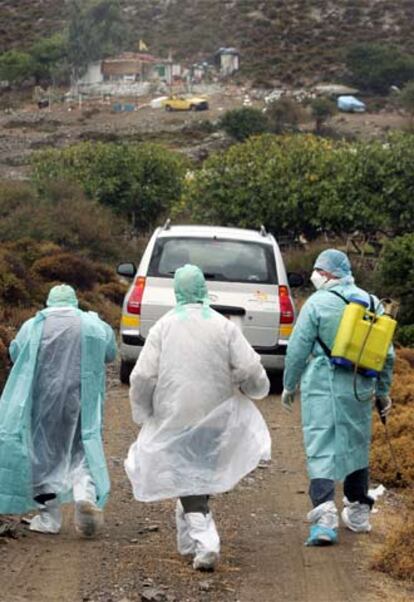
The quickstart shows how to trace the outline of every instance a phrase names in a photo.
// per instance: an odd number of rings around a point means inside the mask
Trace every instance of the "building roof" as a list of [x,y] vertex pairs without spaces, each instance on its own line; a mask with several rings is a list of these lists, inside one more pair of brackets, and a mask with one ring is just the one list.
[[232,47],[222,47],[218,49],[215,54],[218,55],[226,55],[224,54],[231,55],[238,55],[240,54],[238,50],[236,48]]
[[155,63],[160,61],[162,59],[159,59],[150,54],[142,53],[125,52],[115,57],[106,58],[103,62],[107,64],[116,63],[121,63],[125,62],[129,63],[134,61],[138,63]]

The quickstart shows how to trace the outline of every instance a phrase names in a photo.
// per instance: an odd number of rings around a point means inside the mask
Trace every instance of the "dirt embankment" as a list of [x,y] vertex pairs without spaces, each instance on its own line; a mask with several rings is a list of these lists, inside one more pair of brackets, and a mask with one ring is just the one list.
[[[216,574],[195,573],[189,562],[177,555],[175,542],[174,501],[142,505],[133,500],[129,483],[123,469],[123,460],[137,430],[131,421],[126,387],[119,386],[113,371],[107,403],[105,443],[113,490],[106,512],[106,524],[103,536],[97,541],[80,541],[75,535],[72,522],[72,507],[67,507],[63,532],[58,536],[45,536],[29,533],[16,540],[0,540],[0,600],[6,602],[128,602],[143,600],[167,602],[273,602],[280,599],[286,602],[348,602],[354,598],[362,602],[375,602],[386,599],[395,602],[408,602],[414,594],[386,577],[369,569],[371,553],[383,540],[382,527],[394,503],[392,494],[379,504],[379,513],[373,516],[374,529],[371,535],[355,535],[340,527],[340,544],[332,548],[310,549],[303,546],[308,530],[304,517],[309,508],[298,403],[293,416],[288,416],[280,409],[279,399],[273,395],[259,405],[268,422],[273,438],[273,460],[268,468],[256,470],[233,491],[213,499],[212,504],[222,541],[222,559]],[[338,491],[338,505],[342,496]]]

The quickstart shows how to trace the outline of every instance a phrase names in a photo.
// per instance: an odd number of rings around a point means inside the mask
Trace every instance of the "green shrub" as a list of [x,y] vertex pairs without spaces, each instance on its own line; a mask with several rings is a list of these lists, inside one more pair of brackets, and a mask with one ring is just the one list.
[[12,49],[0,55],[0,80],[9,82],[18,85],[22,83],[32,75],[32,60],[29,54],[24,52]]
[[[409,233],[389,241],[385,247],[380,261],[379,270],[385,289],[389,295],[400,299],[401,303],[398,321],[403,326],[414,325],[414,233]],[[403,337],[408,337],[410,330],[401,333]]]
[[358,231],[365,234],[384,233],[393,236],[406,232],[408,225],[414,223],[414,137],[406,134],[392,135],[386,144],[379,141],[352,143],[331,141],[310,135],[275,136],[268,134],[250,139],[206,160],[200,170],[194,172],[186,180],[185,194],[178,209],[183,214],[191,215],[192,220],[245,227],[258,227],[262,222],[273,232],[279,235],[296,235],[302,233],[311,238],[318,236],[322,230],[342,235]]
[[251,107],[243,107],[241,108],[233,109],[226,112],[220,120],[219,125],[231,137],[238,141],[243,141],[253,135],[257,135],[267,131],[269,125],[266,117],[261,110]]
[[179,154],[152,143],[125,145],[97,142],[83,142],[62,150],[53,149],[39,152],[33,156],[33,179],[41,193],[46,192],[53,180],[68,180],[79,184],[88,198],[95,199],[100,203],[109,207],[116,213],[130,219],[135,230],[142,231],[151,230],[160,217],[169,212],[172,203],[180,197],[187,163]]
[[361,88],[383,93],[388,91],[391,85],[401,86],[411,79],[414,79],[414,57],[405,53],[394,47],[386,45],[371,43],[365,43],[363,44],[358,44],[350,48],[346,56],[346,65],[352,76],[353,82]]
[[414,324],[409,324],[411,325],[402,326],[397,329],[396,339],[403,347],[407,347],[414,348]]
[[315,99],[311,101],[311,111],[312,115],[315,120],[315,132],[320,133],[323,125],[329,118],[335,114],[336,110],[335,104],[329,99],[324,97],[320,97]]
[[269,122],[270,131],[279,134],[287,132],[296,131],[303,116],[303,110],[301,106],[294,98],[284,96],[279,99],[272,102],[268,105],[266,115]]

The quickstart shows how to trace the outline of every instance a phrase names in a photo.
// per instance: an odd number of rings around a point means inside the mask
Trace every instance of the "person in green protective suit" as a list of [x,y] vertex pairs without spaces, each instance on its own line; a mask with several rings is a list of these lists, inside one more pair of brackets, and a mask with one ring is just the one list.
[[116,343],[112,328],[98,317],[97,313],[80,311],[74,289],[67,285],[57,285],[50,290],[46,308],[24,323],[10,347],[9,351],[13,366],[0,400],[0,514],[20,514],[36,509],[40,511],[29,523],[31,530],[46,533],[59,533],[62,521],[60,504],[73,498],[75,502],[75,528],[81,535],[91,536],[97,533],[103,521],[103,508],[107,499],[110,486],[102,442],[102,428],[105,387],[105,363],[113,361],[116,355]]
[[286,356],[282,402],[285,409],[291,409],[297,385],[300,380],[302,420],[310,486],[309,492],[314,508],[307,516],[312,525],[307,545],[321,545],[335,543],[337,539],[338,515],[334,499],[336,480],[343,481],[346,505],[342,513],[342,518],[346,526],[354,532],[370,532],[369,514],[374,501],[368,496],[369,460],[372,408],[374,398],[384,417],[392,407],[389,395],[395,351],[390,347],[383,370],[376,379],[358,375],[356,382],[358,400],[354,392],[354,370],[332,365],[329,357],[347,300],[355,296],[370,305],[379,305],[377,299],[355,285],[349,260],[346,254],[334,249],[328,249],[320,254],[315,263],[311,280],[317,290],[304,304],[289,342]]

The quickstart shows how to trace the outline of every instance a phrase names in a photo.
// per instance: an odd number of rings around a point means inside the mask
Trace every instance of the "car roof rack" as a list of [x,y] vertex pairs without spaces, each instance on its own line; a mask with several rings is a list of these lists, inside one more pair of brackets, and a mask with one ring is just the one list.
[[268,234],[266,229],[264,225],[262,224],[260,227],[260,235],[264,237],[268,236],[266,235]]
[[164,224],[163,229],[164,230],[169,230],[170,228],[171,223],[171,219],[169,217]]

